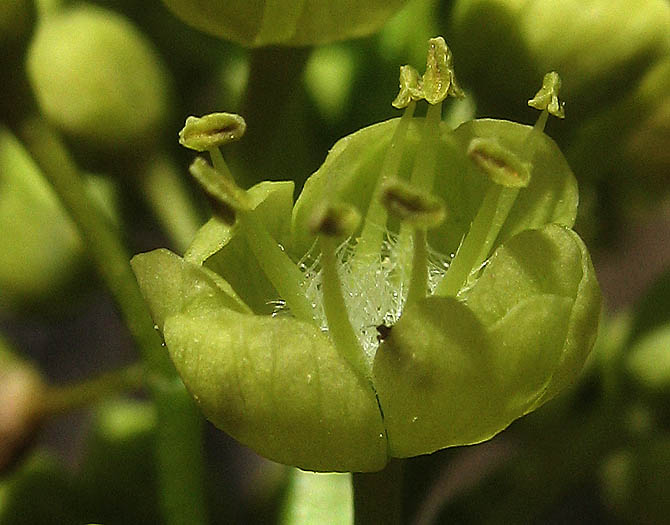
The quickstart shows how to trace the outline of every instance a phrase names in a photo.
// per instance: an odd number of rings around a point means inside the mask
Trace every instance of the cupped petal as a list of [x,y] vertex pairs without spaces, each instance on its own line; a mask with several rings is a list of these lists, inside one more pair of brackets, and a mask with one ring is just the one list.
[[560,225],[548,225],[541,229],[522,232],[497,249],[477,282],[458,298],[433,296],[420,301],[407,309],[378,350],[374,360],[373,377],[389,438],[390,454],[395,457],[405,457],[432,452],[447,447],[481,442],[500,432],[512,422],[552,397],[578,375],[595,339],[600,308],[600,295],[591,262],[581,240],[574,232]]
[[192,310],[201,312],[223,308],[243,312],[251,312],[239,298],[229,284],[218,275],[207,269],[188,262],[166,249],[158,249],[153,251],[136,255],[130,262],[143,295],[148,305],[157,328],[162,331],[167,317],[180,313],[188,305]]
[[[367,127],[339,140],[330,151],[321,167],[307,180],[293,211],[293,248],[297,254],[305,254],[314,242],[314,236],[309,227],[309,219],[323,200],[331,199],[351,204],[365,217],[374,191],[380,178],[396,176],[401,180],[409,181],[422,133],[425,119],[415,117],[409,124],[398,174],[380,173],[400,119],[393,119]],[[448,253],[455,251],[461,238],[466,232],[483,198],[486,182],[465,155],[465,151],[455,139],[452,130],[445,124],[441,122],[436,165],[436,191],[444,201],[447,214],[443,224],[429,234],[435,249]],[[379,224],[379,228],[393,230],[393,224]]]
[[526,229],[538,228],[548,223],[556,223],[572,227],[575,221],[579,197],[576,179],[565,158],[556,144],[549,136],[532,127],[509,121],[492,119],[479,119],[464,123],[454,131],[454,136],[466,150],[473,139],[493,139],[523,161],[531,163],[531,179],[529,185],[520,192],[514,205],[499,236],[499,243]]
[[[456,252],[479,209],[486,193],[493,183],[466,155],[472,139],[493,139],[524,162],[531,164],[531,181],[520,193],[499,235],[497,244],[526,229],[541,227],[549,223],[557,223],[570,227],[574,224],[578,201],[578,192],[575,178],[564,157],[553,140],[543,133],[531,127],[503,120],[482,119],[466,122],[453,131],[445,124],[441,123],[433,193],[445,202],[446,218],[440,226],[431,230],[428,236],[431,247],[446,255]],[[309,249],[315,240],[308,227],[308,221],[318,204],[328,197],[353,204],[365,218],[376,184],[380,177],[395,175],[380,173],[400,119],[394,119],[365,128],[338,141],[329,153],[321,168],[308,179],[293,211],[293,249],[302,256]],[[409,180],[423,130],[424,118],[414,118],[409,125],[399,171],[396,176],[402,180]],[[393,230],[392,224],[383,225],[379,228]]]
[[384,416],[384,421],[388,434],[390,454],[394,457],[409,457],[433,452],[446,447],[481,442],[491,437],[501,429],[497,416],[500,405],[500,388],[488,373],[487,358],[491,351],[489,339],[483,325],[466,306],[454,298],[440,297],[429,297],[410,306],[394,326],[376,354],[373,367],[373,378]]
[[[583,242],[575,232],[561,225],[551,224],[539,230],[527,230],[513,237],[494,253],[482,275],[471,289],[465,291],[461,297],[493,335],[496,331],[495,340],[503,342],[503,335],[514,338],[516,332],[527,331],[524,337],[528,338],[531,332],[537,332],[537,349],[534,353],[530,345],[519,345],[520,351],[527,350],[527,357],[516,365],[516,379],[509,373],[504,374],[512,384],[517,383],[516,392],[522,390],[518,381],[524,381],[530,403],[534,394],[536,398],[524,411],[530,411],[553,397],[577,378],[595,341],[602,302],[601,294],[589,254]],[[503,319],[534,297],[551,296],[570,299],[562,308],[556,303],[557,311],[544,322],[531,322],[532,317],[542,311],[533,312],[529,308],[526,316],[519,316],[518,322],[508,322]],[[545,368],[549,373],[545,386],[533,394],[532,386],[537,379],[537,353],[541,353]],[[501,346],[496,358],[499,362],[497,369],[502,372],[509,355]],[[500,327],[509,323],[509,333]]]
[[[274,308],[272,302],[281,299],[274,287],[266,277],[254,255],[246,237],[237,226],[230,226],[217,218],[213,218],[200,229],[184,257],[188,261],[198,264],[202,264],[224,278],[255,313],[271,314]],[[253,209],[251,213],[255,214],[271,236],[287,250],[290,246],[290,220],[293,203],[294,185],[293,181],[273,182],[266,181],[258,184],[248,190],[249,199]]]
[[387,461],[387,441],[377,400],[371,384],[357,375],[335,349],[327,336],[314,326],[291,318],[248,315],[222,309],[201,313],[187,308],[184,313],[169,317],[165,324],[165,340],[171,356],[183,381],[207,417],[218,427],[267,458],[307,470],[322,471],[374,471],[382,469]]

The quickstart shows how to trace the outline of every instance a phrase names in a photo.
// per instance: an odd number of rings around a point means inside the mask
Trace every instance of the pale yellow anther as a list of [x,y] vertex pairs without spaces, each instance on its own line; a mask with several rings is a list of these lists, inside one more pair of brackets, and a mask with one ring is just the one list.
[[559,101],[558,94],[561,87],[561,79],[557,72],[551,71],[544,76],[542,86],[533,98],[528,101],[528,105],[539,110],[545,110],[552,115],[561,118],[565,118],[564,106],[564,102]]

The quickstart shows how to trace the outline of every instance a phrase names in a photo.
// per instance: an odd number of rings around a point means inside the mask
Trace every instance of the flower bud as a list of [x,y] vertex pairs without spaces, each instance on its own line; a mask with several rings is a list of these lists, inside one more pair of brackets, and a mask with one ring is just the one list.
[[627,0],[540,0],[528,3],[511,0],[458,0],[454,5],[451,18],[450,44],[457,56],[463,58],[457,63],[460,79],[473,88],[481,105],[509,114],[508,106],[534,92],[536,79],[548,71],[558,71],[563,81],[564,97],[579,116],[587,110],[608,105],[625,95],[638,80],[642,71],[668,51],[670,28],[670,6],[666,0],[640,0],[633,6]]
[[349,2],[341,0],[274,0],[270,2],[252,2],[245,0],[214,0],[207,2],[195,0],[163,0],[167,7],[188,24],[208,33],[252,47],[276,44],[300,46],[318,44],[368,35],[380,28],[387,18],[402,6],[407,0],[373,0],[365,2]]
[[71,277],[83,255],[81,242],[75,228],[48,182],[32,159],[18,141],[7,129],[0,127],[0,222],[0,291],[0,308],[13,308],[40,302],[62,289]]
[[123,145],[128,146],[151,137],[165,118],[168,110],[168,78],[162,63],[150,44],[132,23],[117,13],[86,5],[81,5],[49,16],[39,25],[28,52],[27,65],[30,82],[42,112],[59,127],[70,134],[104,147]]

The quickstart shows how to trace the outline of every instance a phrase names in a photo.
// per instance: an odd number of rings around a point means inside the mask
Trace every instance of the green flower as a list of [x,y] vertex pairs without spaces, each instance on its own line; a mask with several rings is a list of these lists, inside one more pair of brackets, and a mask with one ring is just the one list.
[[351,2],[340,0],[274,0],[265,2],[242,0],[163,0],[167,7],[188,24],[205,32],[234,41],[246,46],[254,47],[275,44],[299,46],[318,44],[368,35],[379,29],[388,18],[405,4],[406,0],[378,0],[362,2]]
[[[183,257],[162,249],[136,256],[131,263],[179,374],[207,417],[220,428],[268,458],[312,471],[372,471],[382,469],[390,457],[407,457],[486,440],[575,381],[595,339],[600,308],[600,292],[586,248],[572,228],[579,199],[575,179],[557,146],[540,129],[498,120],[474,120],[452,131],[441,120],[441,106],[454,70],[439,68],[437,81],[425,82],[434,58],[429,56],[429,68],[419,84],[417,75],[401,75],[421,96],[434,101],[425,118],[413,118],[417,97],[410,96],[403,117],[367,127],[339,141],[293,205],[293,182],[263,182],[241,193],[217,150],[219,127],[233,116],[213,116],[211,151],[214,168],[200,158],[190,170],[217,204],[217,216],[204,225]],[[437,38],[431,42],[431,52],[446,52]]]

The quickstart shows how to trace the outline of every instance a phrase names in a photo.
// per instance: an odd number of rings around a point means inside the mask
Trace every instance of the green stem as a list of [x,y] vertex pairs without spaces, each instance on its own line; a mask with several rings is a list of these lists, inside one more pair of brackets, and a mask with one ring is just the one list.
[[363,228],[354,252],[352,263],[352,268],[358,268],[367,265],[370,257],[380,255],[384,234],[384,229],[387,222],[387,211],[381,202],[381,193],[384,182],[397,177],[403,152],[404,152],[407,133],[410,124],[416,107],[416,102],[412,101],[405,110],[397,125],[383,162],[381,170],[364,222]]
[[352,327],[342,293],[342,285],[337,270],[336,239],[322,234],[319,239],[321,251],[322,283],[323,304],[329,330],[329,334],[339,352],[361,376],[369,379],[371,375],[371,370],[359,341]]
[[171,159],[165,155],[157,155],[145,168],[142,180],[143,192],[150,206],[172,240],[178,252],[182,253],[190,244],[201,223],[199,215],[194,207],[192,198],[184,182],[177,171]]
[[514,203],[519,192],[519,188],[507,188],[493,183],[487,191],[480,207],[465,238],[459,248],[444,277],[437,287],[435,295],[455,297],[467,281],[471,273],[478,270],[487,258],[496,239]]
[[426,230],[417,228],[413,231],[413,254],[411,275],[408,293],[405,305],[405,308],[417,301],[426,297],[428,286],[428,256]]
[[137,363],[124,368],[103,374],[98,377],[69,385],[62,385],[50,387],[45,396],[41,409],[45,415],[55,415],[89,405],[109,396],[130,391],[138,390],[143,385],[143,367]]
[[309,140],[305,138],[300,118],[301,99],[304,95],[301,83],[305,66],[312,51],[310,47],[299,48],[280,46],[270,46],[251,49],[249,77],[241,112],[247,123],[247,130],[243,141],[239,143],[240,157],[254,160],[244,182],[258,182],[248,177],[256,173],[272,173],[274,179],[281,179],[295,177],[295,166],[312,157],[309,150]]
[[276,241],[268,232],[253,212],[238,212],[238,219],[240,226],[247,238],[248,244],[264,273],[288,306],[295,317],[307,322],[314,323],[314,311],[306,296],[303,284],[304,280],[302,273]]
[[[203,478],[195,479],[190,474],[202,467],[196,464],[201,460],[200,426],[194,425],[176,430],[172,427],[189,419],[201,419],[192,408],[187,393],[181,384],[177,394],[165,389],[164,384],[180,383],[153,323],[129,263],[130,258],[121,242],[119,233],[89,197],[78,169],[71,158],[60,138],[43,120],[36,118],[24,123],[22,135],[32,155],[51,184],[77,226],[88,252],[116,302],[127,326],[136,342],[148,373],[156,379],[149,383],[152,395],[159,408],[159,437],[158,448],[181,452],[169,454],[158,454],[158,471],[175,474],[159,478],[164,523],[171,525],[180,523],[205,524]],[[179,521],[180,516],[173,513],[173,498],[178,496],[182,510],[189,515],[187,521]]]
[[352,473],[354,496],[354,525],[400,525],[402,521],[403,474],[404,460],[398,459],[392,459],[383,471],[372,473]]

